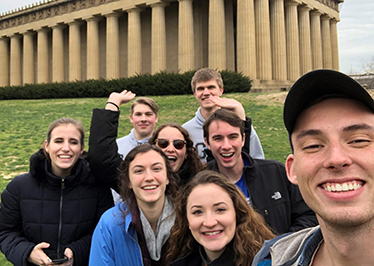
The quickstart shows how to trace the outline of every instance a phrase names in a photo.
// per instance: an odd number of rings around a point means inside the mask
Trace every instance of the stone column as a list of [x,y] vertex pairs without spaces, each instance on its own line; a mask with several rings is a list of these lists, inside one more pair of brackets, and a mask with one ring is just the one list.
[[141,27],[141,12],[144,9],[136,8],[132,8],[134,9],[126,10],[128,13],[128,77],[134,76],[134,75],[142,73],[142,50]]
[[323,67],[328,69],[332,69],[332,57],[331,40],[330,21],[330,17],[326,15],[325,15],[321,17],[322,21],[322,40],[323,60]]
[[48,54],[48,32],[51,30],[48,28],[41,28],[36,30],[37,32],[37,81],[39,84],[42,83],[48,83],[49,81],[49,68],[48,61],[49,63]]
[[235,71],[235,60],[236,54],[235,49],[235,45],[234,18],[233,1],[225,1],[225,7],[224,5],[225,15],[225,27],[226,37],[225,35],[226,43],[226,69],[230,71]]
[[255,21],[254,4],[253,0],[237,0],[237,68],[238,72],[242,72],[244,75],[248,76],[252,79],[256,79],[257,75],[256,66],[256,46]]
[[323,68],[322,55],[322,46],[321,27],[321,23],[320,21],[322,13],[321,12],[317,10],[313,10],[312,12],[311,10],[311,39],[312,57],[312,61],[313,69],[319,69]]
[[273,51],[272,58],[272,71],[274,80],[287,80],[287,66],[286,43],[285,21],[284,8],[284,0],[271,0],[270,12],[271,18],[270,20],[271,24],[271,29],[272,53]]
[[23,84],[34,84],[35,82],[34,78],[35,74],[34,63],[34,42],[33,37],[35,33],[35,32],[31,31],[27,31],[22,33],[24,42],[23,49]]
[[88,17],[90,18],[86,18],[87,24],[87,79],[99,79],[100,75],[99,76],[100,71],[99,58],[99,34],[98,21],[102,18],[94,17]]
[[165,12],[165,8],[168,4],[163,2],[159,2],[151,5],[152,9],[151,34],[151,59],[152,63],[151,68],[151,74],[154,74],[163,70],[167,70],[166,61],[166,35]]
[[226,34],[225,17],[224,0],[209,0],[209,6],[208,41],[208,67],[215,69],[222,70],[226,69]]
[[332,69],[339,71],[339,61],[338,42],[338,34],[337,25],[338,21],[336,19],[332,19],[330,22],[331,36],[332,55]]
[[311,9],[309,6],[305,5],[299,7],[299,28],[300,56],[300,64],[301,72],[300,74],[302,75],[312,70],[312,62],[311,45],[310,22],[310,18],[309,13]]
[[288,80],[292,81],[296,81],[300,76],[300,59],[299,40],[298,17],[298,13],[297,8],[300,3],[299,1],[287,0],[285,3],[285,19],[286,29],[287,65],[287,74]]
[[81,72],[81,43],[80,26],[82,23],[82,21],[70,21],[72,22],[68,22],[69,28],[69,81],[81,80],[82,79]]
[[119,72],[120,74],[119,67],[119,32],[118,17],[122,14],[113,12],[105,15],[107,19],[107,23],[106,48],[106,79],[110,80],[111,79],[115,79],[119,78]]
[[256,0],[255,3],[256,39],[257,73],[257,78],[261,80],[272,80],[272,61],[271,53],[272,55],[271,46],[270,28],[269,5],[269,0]]
[[178,36],[178,68],[182,73],[194,69],[194,35],[193,12],[193,0],[179,0],[179,12],[178,31],[179,35]]
[[64,80],[64,47],[63,30],[66,26],[62,24],[58,24],[53,26],[52,27],[52,82],[63,82]]
[[10,52],[9,49],[9,39],[6,37],[1,37],[0,40],[0,87],[7,86],[9,86],[9,72],[10,74],[9,65]]
[[10,85],[13,86],[17,86],[21,85],[22,81],[21,75],[22,71],[21,64],[21,52],[22,54],[21,47],[21,39],[22,35],[18,34],[15,34],[10,36]]

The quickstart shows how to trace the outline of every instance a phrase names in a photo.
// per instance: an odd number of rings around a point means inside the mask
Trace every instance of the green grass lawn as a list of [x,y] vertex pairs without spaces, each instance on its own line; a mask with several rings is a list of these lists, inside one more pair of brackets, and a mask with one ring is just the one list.
[[[4,190],[8,182],[17,175],[28,171],[29,157],[40,148],[44,140],[49,124],[60,117],[70,117],[81,121],[86,131],[86,150],[88,150],[88,139],[92,112],[92,108],[103,108],[107,98],[84,98],[82,99],[23,100],[16,100],[0,101],[0,189],[0,193]],[[240,93],[226,94],[225,97],[236,99],[242,103],[248,116],[252,118],[252,123],[261,141],[266,159],[274,159],[284,162],[290,151],[287,134],[283,124],[282,114],[285,92],[279,93]],[[198,107],[196,99],[191,95],[181,96],[162,96],[152,97],[158,104],[160,108],[158,125],[165,122],[171,121],[182,124],[193,117]],[[119,127],[119,137],[128,134],[132,127],[129,121],[129,110],[131,102],[122,106]],[[0,253],[0,266],[10,265]]]

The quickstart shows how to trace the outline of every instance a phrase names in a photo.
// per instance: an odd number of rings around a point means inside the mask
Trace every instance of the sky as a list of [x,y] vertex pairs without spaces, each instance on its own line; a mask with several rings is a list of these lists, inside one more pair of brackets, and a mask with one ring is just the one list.
[[[344,3],[340,4],[340,21],[338,25],[339,59],[340,63],[340,70],[347,74],[364,72],[364,65],[370,63],[374,63],[374,0],[345,0]],[[38,2],[34,0],[0,0],[0,14],[4,12]]]

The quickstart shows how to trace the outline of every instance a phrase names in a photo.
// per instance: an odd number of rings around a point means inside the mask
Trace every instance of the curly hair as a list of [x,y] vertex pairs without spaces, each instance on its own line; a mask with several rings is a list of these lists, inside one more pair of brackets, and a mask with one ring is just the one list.
[[126,204],[126,208],[123,213],[124,217],[130,212],[130,208],[131,204],[136,201],[135,195],[132,189],[129,188],[130,179],[129,176],[129,168],[130,164],[135,158],[139,154],[143,154],[153,150],[161,155],[165,163],[167,176],[169,180],[169,183],[166,188],[165,194],[171,202],[173,204],[174,204],[177,191],[177,185],[179,178],[177,174],[173,170],[169,163],[167,158],[160,148],[154,145],[146,144],[141,145],[137,146],[130,151],[122,162],[120,166],[119,183],[120,195],[123,200]]
[[185,141],[186,141],[186,151],[187,157],[185,160],[188,164],[188,168],[190,176],[191,177],[195,175],[206,168],[206,166],[201,162],[199,157],[194,146],[193,147],[193,142],[190,137],[188,131],[178,124],[173,122],[162,123],[154,132],[149,140],[149,144],[156,145],[156,139],[157,139],[160,132],[165,128],[170,127],[175,128],[180,131],[183,136]]
[[232,241],[234,252],[234,264],[238,266],[250,265],[255,255],[261,248],[265,240],[271,239],[275,236],[269,227],[265,223],[263,217],[251,208],[247,202],[244,196],[239,189],[222,174],[208,170],[204,170],[196,175],[186,186],[176,199],[175,213],[176,213],[175,223],[172,229],[169,244],[170,244],[167,257],[167,262],[170,263],[179,258],[183,257],[192,252],[197,251],[199,245],[190,232],[186,209],[189,196],[193,189],[199,185],[208,184],[214,184],[220,187],[227,192],[233,203],[236,215],[236,228],[234,237]]

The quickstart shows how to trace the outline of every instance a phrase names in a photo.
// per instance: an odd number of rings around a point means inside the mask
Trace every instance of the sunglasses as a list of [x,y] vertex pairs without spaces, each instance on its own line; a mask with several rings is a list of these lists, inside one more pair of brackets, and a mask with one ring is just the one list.
[[[159,148],[160,147],[162,149],[167,148],[171,141],[167,139],[156,139],[155,141]],[[177,139],[172,141],[174,147],[179,150],[183,149],[186,143],[186,141]]]

